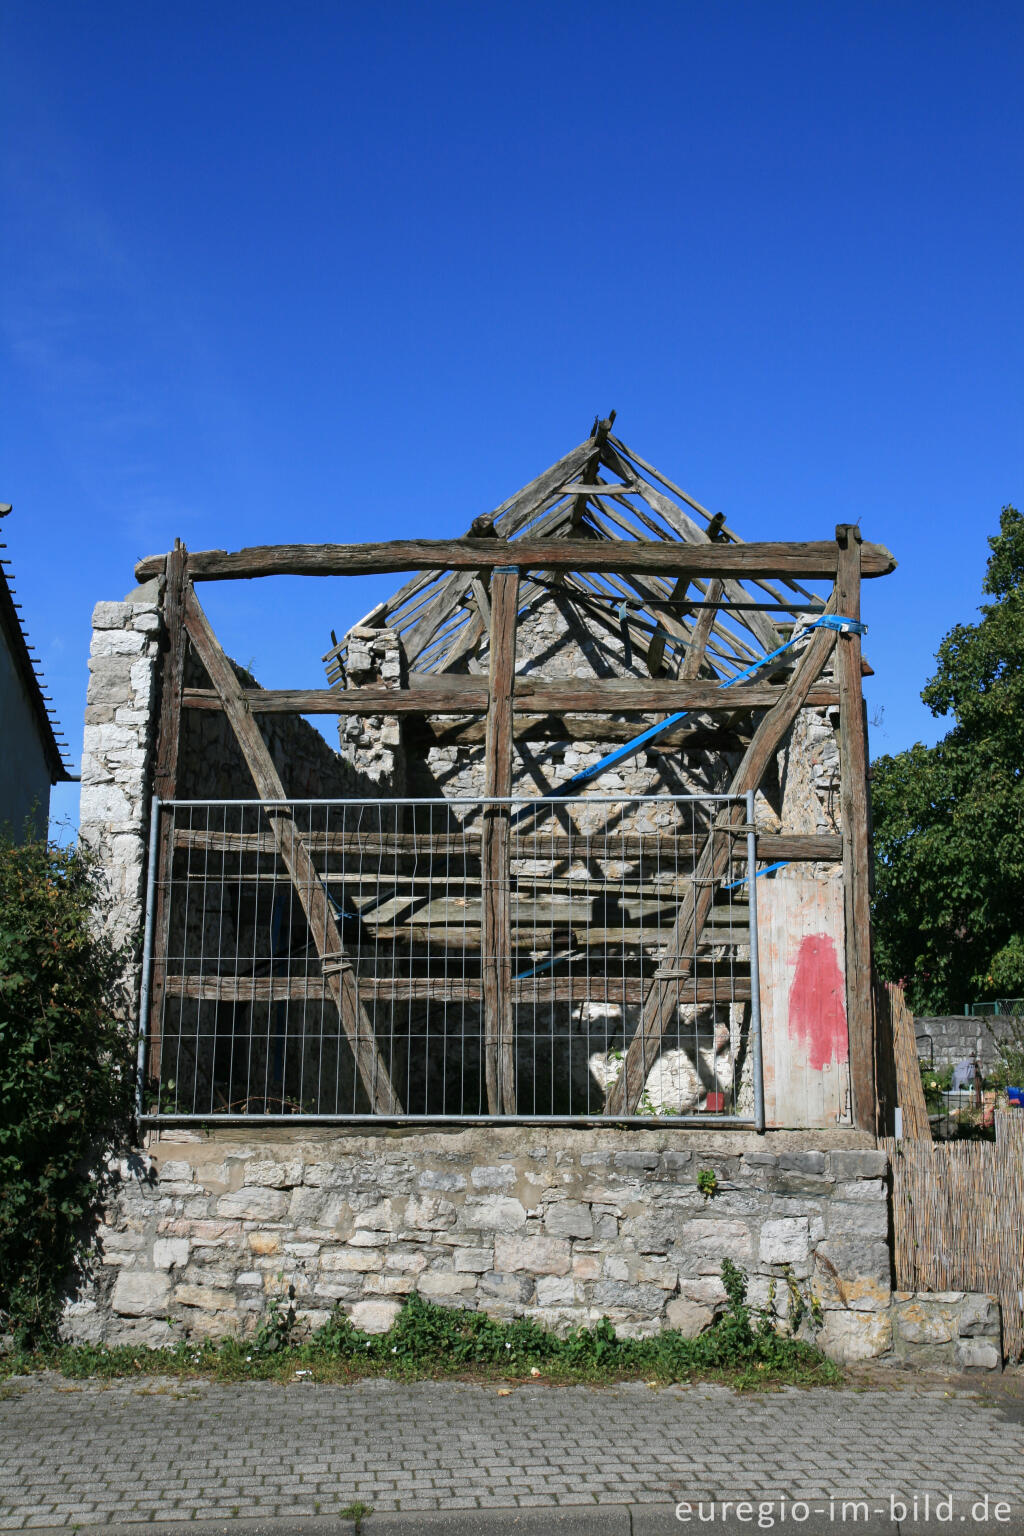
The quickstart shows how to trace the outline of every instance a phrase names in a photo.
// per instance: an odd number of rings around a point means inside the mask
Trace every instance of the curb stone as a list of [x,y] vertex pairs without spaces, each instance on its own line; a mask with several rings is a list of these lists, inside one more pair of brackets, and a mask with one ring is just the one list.
[[[512,1536],[644,1536],[668,1536],[690,1530],[696,1523],[676,1520],[675,1505],[608,1505],[538,1508],[519,1507],[444,1511],[384,1511],[363,1518],[360,1536]],[[33,1536],[68,1536],[75,1530],[83,1536],[181,1536],[348,1536],[355,1528],[354,1523],[337,1515],[288,1519],[155,1522],[51,1527],[32,1527]],[[951,1536],[958,1522],[895,1521],[873,1511],[867,1520],[854,1523],[855,1536]],[[777,1521],[771,1531],[783,1536],[841,1536],[842,1523],[814,1515],[799,1524]],[[731,1517],[701,1524],[698,1529],[722,1536],[753,1536],[761,1530],[756,1519],[741,1521]],[[982,1525],[982,1530],[1003,1536],[1024,1536],[1024,1509],[1011,1509],[1010,1520]]]

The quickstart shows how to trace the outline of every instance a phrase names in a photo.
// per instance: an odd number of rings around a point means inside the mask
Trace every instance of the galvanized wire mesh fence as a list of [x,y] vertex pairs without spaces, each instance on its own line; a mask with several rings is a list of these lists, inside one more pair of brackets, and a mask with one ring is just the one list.
[[[643,1013],[668,993],[674,1001],[669,1027],[646,1061],[637,1116],[753,1122],[757,997],[752,998],[749,810],[744,800],[722,796],[618,798],[587,796],[570,799],[240,802],[164,802],[154,806],[168,858],[150,894],[147,930],[152,936],[142,1112],[149,1117],[295,1116],[337,1119],[372,1115],[379,1107],[373,1077],[391,1082],[401,1117],[482,1118],[495,1114],[486,1087],[495,957],[511,1020],[515,1115],[528,1118],[599,1117]],[[728,849],[707,927],[696,937],[679,922],[710,841]],[[503,819],[508,852],[497,875],[507,910],[508,951],[494,956],[485,822]],[[312,881],[328,896],[317,920]],[[309,859],[295,862],[299,842]]]

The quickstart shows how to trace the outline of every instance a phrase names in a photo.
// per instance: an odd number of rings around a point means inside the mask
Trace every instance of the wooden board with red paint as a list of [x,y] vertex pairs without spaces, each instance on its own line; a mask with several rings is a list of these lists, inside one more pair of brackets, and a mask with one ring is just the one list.
[[815,1128],[851,1123],[849,1044],[846,1004],[843,894],[840,881],[786,876],[757,881],[758,924],[766,1117],[770,1127]]

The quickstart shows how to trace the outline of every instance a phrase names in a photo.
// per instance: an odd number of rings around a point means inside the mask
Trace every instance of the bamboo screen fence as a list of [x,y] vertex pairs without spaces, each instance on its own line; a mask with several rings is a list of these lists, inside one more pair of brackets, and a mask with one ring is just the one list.
[[1024,1321],[1021,1292],[1024,1287],[1024,1111],[996,1111],[996,1142],[966,1141],[936,1143],[926,1140],[883,1138],[880,1144],[887,1150],[891,1162],[894,1256],[898,1290],[967,1290],[997,1294],[1001,1305],[1004,1357],[1014,1361],[1024,1356]]

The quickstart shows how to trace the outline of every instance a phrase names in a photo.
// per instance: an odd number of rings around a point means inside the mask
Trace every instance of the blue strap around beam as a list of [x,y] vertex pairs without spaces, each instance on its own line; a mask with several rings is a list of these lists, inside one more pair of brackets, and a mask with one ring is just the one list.
[[[755,878],[759,878],[762,876],[787,866],[790,861],[780,861],[767,866],[763,869],[756,872]],[[748,876],[746,875],[737,880],[721,887],[722,890],[730,890],[735,889],[748,881]]]
[[[573,794],[577,788],[619,762],[634,755],[648,743],[688,718],[694,711],[680,711],[648,728],[630,741],[607,755],[597,763],[581,771],[561,785],[536,798],[543,800],[565,797]],[[828,614],[819,616],[777,648],[720,685],[721,692],[760,670],[769,662],[783,653],[812,629],[827,628],[842,634],[865,634],[866,626],[862,622],[845,616]]]

